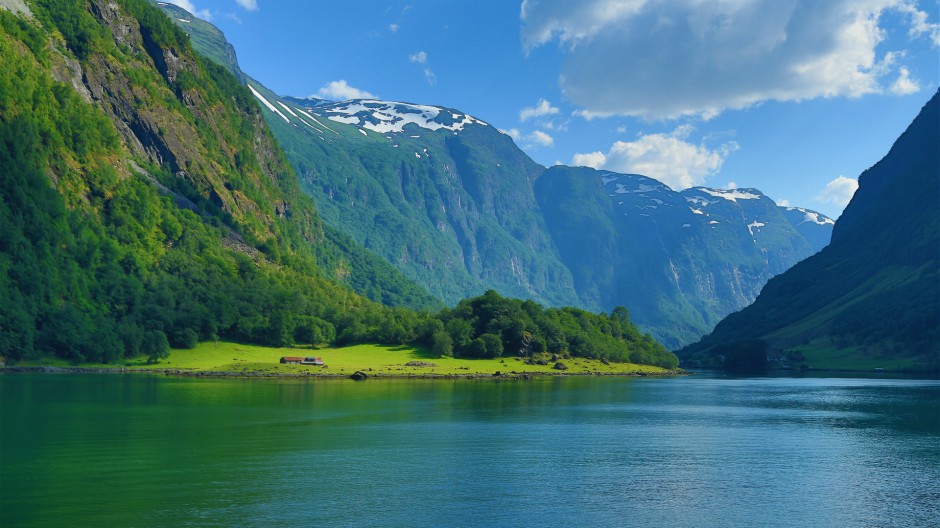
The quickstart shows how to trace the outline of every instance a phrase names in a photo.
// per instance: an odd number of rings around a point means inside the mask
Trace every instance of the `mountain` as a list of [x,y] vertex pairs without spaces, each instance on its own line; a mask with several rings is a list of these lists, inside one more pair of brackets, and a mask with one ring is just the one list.
[[14,360],[38,353],[76,360],[115,362],[140,353],[160,353],[170,346],[191,346],[200,340],[223,338],[280,345],[293,342],[316,343],[338,339],[370,339],[380,342],[404,342],[394,330],[415,324],[417,313],[376,304],[350,291],[353,287],[382,301],[433,308],[441,304],[384,262],[323,223],[267,127],[254,97],[229,71],[193,52],[187,35],[144,0],[51,0],[0,5],[0,299],[0,357]]
[[[207,55],[237,74],[261,104],[266,119],[306,191],[313,198],[326,225],[334,227],[397,267],[403,274],[449,304],[489,289],[553,306],[571,305],[598,311],[626,305],[643,328],[668,346],[678,347],[705,335],[720,318],[752,302],[767,279],[822,248],[828,241],[833,221],[809,210],[780,208],[756,190],[724,191],[698,188],[676,193],[659,182],[642,176],[605,173],[606,184],[590,170],[558,166],[548,169],[535,163],[506,136],[479,118],[458,110],[430,105],[374,100],[333,101],[279,96],[238,69],[222,34],[168,3],[160,6],[199,46],[205,42]],[[617,186],[643,181],[649,192],[619,192]],[[585,242],[601,237],[600,245],[590,246]]]
[[512,296],[528,298],[554,306],[579,304],[567,268],[560,262],[532,192],[532,183],[543,169],[516,147],[511,139],[483,121],[453,109],[407,103],[365,100],[329,102],[279,98],[259,85],[248,84],[271,114],[270,124],[301,179],[303,187],[315,199],[326,222],[340,227],[369,249],[398,265],[402,272],[450,304],[490,288]]
[[883,159],[859,176],[859,189],[835,225],[830,246],[768,282],[753,305],[722,320],[711,334],[680,352],[687,361],[705,364],[735,364],[763,366],[769,359],[772,364],[819,368],[940,370],[940,91],[933,96]]
[[[634,320],[670,347],[688,342],[707,332],[722,317],[751,303],[768,279],[822,248],[833,221],[810,210],[793,216],[792,211],[778,206],[756,189],[721,190],[698,187],[676,192],[660,182],[647,177],[583,168],[556,166],[548,169],[535,183],[536,196],[564,262],[573,273],[577,292],[586,304],[605,306],[621,303],[629,309]],[[802,232],[815,238],[815,246]]]

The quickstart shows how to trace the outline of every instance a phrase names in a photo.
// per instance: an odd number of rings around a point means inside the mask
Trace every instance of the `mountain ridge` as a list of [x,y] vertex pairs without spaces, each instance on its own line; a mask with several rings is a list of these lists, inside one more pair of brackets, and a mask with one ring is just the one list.
[[[639,281],[628,289],[611,289],[617,269],[605,264],[613,261],[614,246],[589,264],[602,268],[589,274],[575,252],[565,259],[560,248],[586,235],[592,223],[605,223],[595,215],[579,233],[551,228],[555,212],[549,202],[563,197],[537,196],[539,181],[554,170],[535,163],[507,136],[478,118],[455,109],[431,105],[369,99],[331,101],[315,98],[281,97],[246,75],[243,80],[263,106],[263,113],[302,182],[303,188],[313,197],[326,224],[336,227],[379,255],[448,304],[491,288],[505,295],[532,299],[552,306],[569,305],[604,311],[625,304],[655,337],[675,348],[705,334],[720,318],[752,301],[766,279],[824,247],[831,230],[831,220],[811,212],[824,221],[798,226],[809,213],[786,216],[769,211],[774,222],[734,209],[736,202],[721,197],[744,196],[745,190],[686,189],[686,196],[699,196],[698,216],[683,196],[667,188],[673,208],[690,217],[678,223],[648,195],[648,203],[639,204],[639,192],[630,202],[631,214],[656,216],[661,222],[632,222],[627,227],[641,232],[660,229],[652,247],[676,247],[662,242],[672,236],[683,236],[682,225],[725,233],[722,244],[734,238],[739,262],[729,262],[716,248],[712,257],[730,266],[731,289],[707,284],[677,293],[702,299],[648,302],[641,298],[652,293]],[[664,254],[645,275],[675,268],[677,259]],[[753,251],[759,239],[771,241],[766,259]],[[681,275],[706,276],[701,261]],[[618,193],[613,189],[605,197],[588,193],[596,200],[609,200]],[[718,242],[720,237],[702,234],[704,243]],[[770,210],[769,200],[759,193],[763,209]],[[193,31],[197,26],[180,22],[181,29]],[[788,246],[778,239],[786,236],[795,241]],[[702,218],[716,223],[701,228]],[[651,178],[649,185],[666,187]],[[607,277],[595,284],[590,277]],[[602,293],[617,290],[619,297]]]

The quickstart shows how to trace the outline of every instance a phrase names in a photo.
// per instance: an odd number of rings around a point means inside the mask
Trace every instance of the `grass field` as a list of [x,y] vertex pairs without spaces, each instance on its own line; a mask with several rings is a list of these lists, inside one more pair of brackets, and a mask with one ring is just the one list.
[[[558,374],[562,371],[553,369],[553,365],[530,365],[515,357],[492,359],[464,359],[431,357],[423,349],[405,346],[356,345],[342,348],[308,349],[274,348],[225,342],[207,342],[187,350],[172,350],[168,358],[156,364],[148,365],[145,358],[128,361],[124,368],[147,370],[177,369],[195,372],[213,372],[256,373],[272,375],[317,375],[348,376],[360,370],[369,375],[398,376],[468,376],[502,374]],[[573,358],[560,360],[569,368],[563,372],[570,374],[635,375],[662,375],[670,373],[661,367],[624,363],[611,363],[607,365],[598,360]],[[287,365],[279,363],[281,356],[317,356],[324,360],[326,366],[300,365]],[[22,362],[22,366],[75,366],[61,360]],[[432,363],[436,366],[405,366],[411,361]],[[105,368],[115,365],[81,364],[82,367]]]

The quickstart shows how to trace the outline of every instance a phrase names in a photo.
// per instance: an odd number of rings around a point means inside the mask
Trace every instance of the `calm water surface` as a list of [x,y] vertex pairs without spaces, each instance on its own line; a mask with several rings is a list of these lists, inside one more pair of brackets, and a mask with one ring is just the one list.
[[123,526],[146,527],[211,526],[726,526],[940,527],[940,381],[778,378],[728,379],[695,376],[666,379],[575,378],[522,381],[330,381],[200,380],[144,376],[0,374],[0,526]]

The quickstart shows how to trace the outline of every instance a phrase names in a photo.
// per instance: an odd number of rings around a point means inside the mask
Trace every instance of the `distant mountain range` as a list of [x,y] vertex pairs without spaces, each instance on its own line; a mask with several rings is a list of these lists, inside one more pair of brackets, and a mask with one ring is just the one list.
[[859,176],[859,189],[836,224],[830,246],[769,281],[754,304],[726,318],[705,338],[679,352],[691,364],[757,367],[765,365],[790,367],[940,371],[940,92],[936,93],[883,159]]
[[[822,248],[834,221],[815,212],[781,207],[755,189],[722,190],[697,187],[677,192],[655,180],[637,175],[626,175],[590,169],[556,166],[547,170],[535,183],[536,196],[564,262],[572,272],[580,298],[587,305],[602,306],[627,302],[633,320],[672,346],[695,339],[711,328],[722,316],[750,304],[768,279]],[[816,245],[802,233],[810,233]]]
[[707,333],[720,318],[751,303],[767,280],[827,245],[834,221],[807,209],[782,208],[755,189],[721,190],[695,187],[678,193],[651,178],[560,166],[546,169],[529,158],[509,137],[482,120],[455,109],[399,102],[360,100],[338,102],[279,96],[240,70],[233,49],[218,29],[171,4],[158,5],[190,35],[196,49],[233,72],[262,104],[265,118],[324,221],[396,266],[402,273],[448,304],[491,288],[509,296],[531,299],[552,306],[569,305],[605,311],[625,305],[639,325],[669,347],[680,347]]

